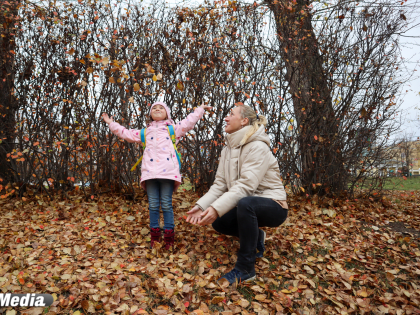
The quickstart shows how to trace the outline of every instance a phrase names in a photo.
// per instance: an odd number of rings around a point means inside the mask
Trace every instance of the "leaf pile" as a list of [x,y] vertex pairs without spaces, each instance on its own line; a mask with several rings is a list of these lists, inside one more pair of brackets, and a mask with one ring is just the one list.
[[[173,196],[176,227],[176,248],[168,252],[158,245],[154,250],[149,248],[150,242],[147,197],[142,193],[134,203],[119,196],[107,196],[87,201],[82,196],[75,193],[65,200],[48,200],[44,196],[33,195],[24,200],[1,199],[0,234],[0,290],[4,293],[49,293],[54,295],[54,304],[46,309],[40,308],[20,309],[21,314],[82,314],[95,313],[118,314],[213,314],[219,312],[224,315],[238,314],[420,314],[420,257],[418,233],[394,232],[392,223],[403,222],[409,231],[420,231],[419,208],[420,192],[392,192],[385,198],[361,200],[324,200],[291,198],[288,220],[279,228],[267,229],[266,251],[263,258],[256,261],[257,280],[248,284],[228,287],[226,283],[217,283],[218,277],[235,266],[238,239],[217,234],[211,227],[195,227],[185,222],[183,217],[199,197],[191,191],[184,191]],[[15,309],[0,309],[0,313],[16,314]]]

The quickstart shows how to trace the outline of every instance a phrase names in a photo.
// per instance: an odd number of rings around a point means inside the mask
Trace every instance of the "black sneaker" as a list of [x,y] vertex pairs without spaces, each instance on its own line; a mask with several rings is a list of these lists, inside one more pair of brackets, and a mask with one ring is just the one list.
[[258,252],[257,251],[256,257],[259,258],[263,257],[263,254],[265,250],[265,246],[264,245],[266,236],[266,232],[260,229],[259,232],[259,236],[257,244],[257,248]]
[[250,274],[245,272],[245,273],[240,271],[236,269],[234,269],[224,275],[220,278],[217,280],[219,281],[224,278],[228,280],[230,284],[232,284],[236,282],[240,283],[240,282],[244,283],[245,282],[249,282],[255,280],[256,276],[255,271],[254,271]]

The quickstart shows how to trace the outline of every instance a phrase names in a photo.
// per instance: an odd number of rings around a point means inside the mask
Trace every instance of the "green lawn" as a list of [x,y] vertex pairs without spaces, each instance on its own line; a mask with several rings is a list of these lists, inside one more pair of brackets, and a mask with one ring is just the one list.
[[408,178],[405,180],[401,177],[395,178],[388,178],[385,185],[384,184],[384,189],[399,190],[420,190],[420,176],[412,177],[414,176],[410,177],[406,177]]

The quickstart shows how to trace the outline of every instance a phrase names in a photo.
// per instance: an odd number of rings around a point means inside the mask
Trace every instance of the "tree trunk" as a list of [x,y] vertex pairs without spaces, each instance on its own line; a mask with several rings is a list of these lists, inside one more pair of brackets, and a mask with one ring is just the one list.
[[14,148],[16,119],[16,114],[18,103],[14,95],[14,72],[13,68],[14,64],[15,44],[15,36],[17,29],[15,25],[18,21],[17,13],[18,1],[10,0],[7,5],[4,1],[0,5],[0,95],[0,178],[3,180],[2,185],[12,182],[18,181],[17,174],[16,165],[11,157],[7,157],[8,153],[12,152]]
[[309,193],[328,194],[341,192],[346,189],[343,161],[341,154],[341,144],[338,138],[338,125],[332,103],[327,77],[323,68],[323,59],[321,55],[317,39],[314,33],[311,21],[312,17],[308,6],[311,2],[304,0],[297,0],[297,2],[289,2],[285,0],[269,0],[268,3],[275,19],[277,34],[280,44],[280,54],[285,63],[287,73],[286,78],[290,87],[289,92],[292,97],[297,129],[297,139],[299,147],[301,173],[299,178],[302,191]]

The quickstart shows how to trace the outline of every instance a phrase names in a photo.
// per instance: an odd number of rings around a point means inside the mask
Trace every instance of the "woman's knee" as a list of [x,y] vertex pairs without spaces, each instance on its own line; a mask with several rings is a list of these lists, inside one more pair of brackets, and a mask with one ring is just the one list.
[[246,208],[254,203],[255,197],[249,196],[250,197],[245,197],[239,200],[238,204],[237,205],[238,208]]

